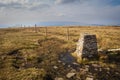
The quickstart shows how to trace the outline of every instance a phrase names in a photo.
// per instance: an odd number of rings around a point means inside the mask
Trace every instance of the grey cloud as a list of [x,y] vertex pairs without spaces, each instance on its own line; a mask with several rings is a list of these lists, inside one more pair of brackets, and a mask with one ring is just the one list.
[[55,3],[56,4],[64,4],[76,2],[81,0],[56,0]]
[[0,7],[9,8],[22,8],[22,5],[18,3],[12,3],[8,4],[0,3]]
[[31,10],[37,10],[41,9],[48,8],[51,6],[47,4],[42,4],[28,8]]
[[47,8],[51,6],[47,4],[31,3],[23,4],[15,2],[11,2],[13,3],[6,3],[8,4],[2,3],[0,3],[0,8],[5,7],[3,8],[10,9],[12,8],[13,9],[24,9],[33,10]]
[[[34,0],[33,3],[32,0],[31,1],[31,2],[25,3],[12,2],[8,3],[0,3],[0,7],[4,7],[3,8],[0,15],[0,22],[3,23],[9,23],[30,22],[50,21],[73,21],[91,24],[93,23],[94,24],[100,23],[101,24],[115,24],[119,23],[120,19],[120,15],[119,17],[120,11],[120,6],[114,6],[110,4],[107,4],[110,2],[107,0]],[[3,16],[2,14],[6,13],[4,12],[9,13],[8,16]],[[56,2],[56,5],[54,5],[54,2]],[[14,8],[12,10],[12,12],[10,8]],[[8,9],[4,10],[6,8]],[[62,5],[63,4],[65,5]]]

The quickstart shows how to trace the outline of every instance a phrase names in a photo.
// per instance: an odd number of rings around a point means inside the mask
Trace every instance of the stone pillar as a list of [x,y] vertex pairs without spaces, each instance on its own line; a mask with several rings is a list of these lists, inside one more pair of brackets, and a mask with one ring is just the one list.
[[98,54],[97,48],[98,50],[97,46],[97,42],[96,35],[92,34],[81,34],[81,38],[79,40],[77,44],[77,47],[75,52],[77,56],[77,58],[78,58],[82,60],[84,58],[90,59],[95,58],[99,55]]

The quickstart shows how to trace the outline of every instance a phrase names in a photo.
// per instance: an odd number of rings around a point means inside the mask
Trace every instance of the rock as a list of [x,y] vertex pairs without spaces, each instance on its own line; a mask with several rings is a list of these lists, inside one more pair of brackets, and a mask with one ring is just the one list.
[[110,74],[109,70],[108,72],[107,70],[107,74]]
[[94,80],[93,75],[89,74],[89,76],[88,74],[86,80]]
[[78,63],[74,62],[73,61],[73,65],[80,65]]
[[90,69],[86,67],[84,70],[84,71],[88,72],[89,70]]
[[80,70],[80,74],[84,75],[85,74],[87,73],[86,70],[81,68]]
[[91,77],[87,77],[86,80],[95,80]]
[[100,67],[100,65],[96,64],[92,64],[93,67]]
[[77,72],[75,71],[77,70],[73,69],[69,72]]
[[54,70],[55,69],[59,68],[57,66],[53,66]]
[[111,69],[108,67],[105,69],[109,71]]
[[90,72],[88,72],[88,75],[92,75],[92,73]]
[[65,63],[61,63],[64,65],[65,65]]
[[59,63],[62,63],[60,62],[62,61],[58,60]]
[[55,78],[55,80],[65,80],[62,78]]
[[91,67],[89,65],[85,65],[86,69],[87,68]]
[[119,72],[115,72],[116,75],[119,75]]
[[72,78],[71,77],[75,76],[76,73],[71,72],[73,73],[69,73],[65,76],[68,78]]
[[102,68],[99,68],[100,73],[102,70]]
[[98,71],[98,69],[96,68],[93,70]]
[[71,67],[69,64],[68,67]]

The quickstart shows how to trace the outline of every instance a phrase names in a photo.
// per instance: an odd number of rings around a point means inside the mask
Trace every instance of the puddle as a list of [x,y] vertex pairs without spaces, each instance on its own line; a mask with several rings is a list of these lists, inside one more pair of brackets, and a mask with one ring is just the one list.
[[63,63],[65,63],[65,67],[68,67],[69,65],[74,69],[78,70],[81,66],[81,65],[77,63],[76,58],[75,58],[69,53],[63,53],[65,54],[61,54],[59,57],[59,60]]
[[76,60],[70,53],[63,53],[65,54],[61,54],[59,58],[61,62],[62,61],[63,63],[70,64],[71,64],[77,61]]

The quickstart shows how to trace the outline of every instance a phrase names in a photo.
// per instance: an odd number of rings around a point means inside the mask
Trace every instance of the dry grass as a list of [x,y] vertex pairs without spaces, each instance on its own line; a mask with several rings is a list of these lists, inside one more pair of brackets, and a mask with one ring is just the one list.
[[[60,54],[69,53],[71,53],[75,51],[76,45],[81,33],[87,33],[96,34],[98,42],[98,48],[101,49],[108,50],[106,49],[120,48],[120,27],[79,27],[75,26],[73,27],[69,27],[70,36],[70,40],[68,42],[67,37],[67,28],[65,27],[47,27],[48,34],[46,38],[45,33],[45,28],[43,27],[37,27],[38,31],[39,32],[35,33],[34,28],[16,28],[4,29],[0,29],[0,80],[40,80],[38,79],[43,80],[41,79],[47,80],[51,78],[51,80],[57,76],[61,76],[65,78],[65,80],[67,80],[65,76],[68,71],[71,69],[66,69],[63,64],[62,66],[59,62],[58,64],[58,59]],[[120,60],[118,55],[109,55],[111,60],[114,61],[113,59],[116,59],[116,61]],[[59,66],[59,70],[54,70],[53,67],[54,65]],[[111,65],[117,65],[112,63]],[[10,75],[6,77],[5,75]],[[98,77],[100,77],[96,75],[98,74],[95,75]],[[117,59],[115,57],[117,56]],[[116,69],[119,67],[115,68]],[[59,71],[59,75],[58,73]]]
[[[96,34],[98,41],[98,45],[99,49],[107,49],[116,48],[120,48],[120,42],[119,44],[120,38],[119,36],[120,32],[120,28],[118,27],[69,27],[70,33],[70,41],[74,43],[74,42],[78,41],[79,38],[81,33],[87,33]],[[48,27],[48,37],[55,37],[65,40],[67,40],[67,28],[65,27]],[[39,28],[40,32],[38,33],[43,34],[45,32],[44,29],[45,28]]]

